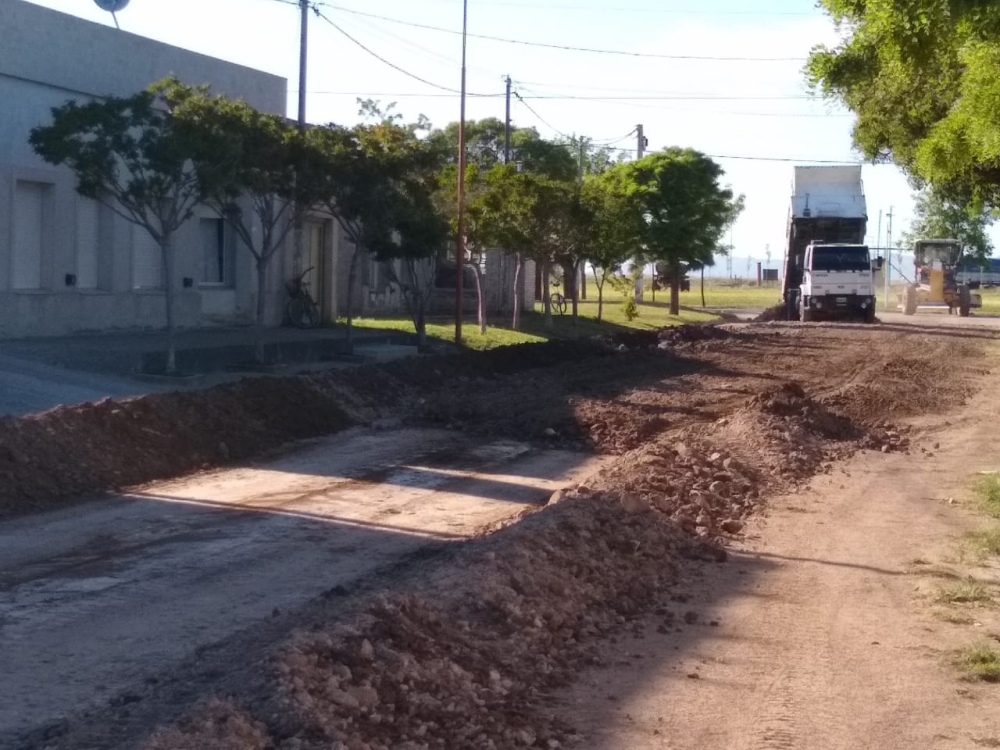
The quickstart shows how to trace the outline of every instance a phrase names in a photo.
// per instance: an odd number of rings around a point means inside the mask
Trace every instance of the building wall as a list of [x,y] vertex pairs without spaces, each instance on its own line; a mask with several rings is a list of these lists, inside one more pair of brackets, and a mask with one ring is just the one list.
[[[262,111],[285,113],[287,82],[278,77],[160,43],[18,0],[0,0],[0,336],[55,335],[84,330],[161,327],[165,324],[165,295],[156,287],[158,254],[143,230],[77,194],[71,171],[45,164],[27,143],[31,128],[51,121],[51,109],[73,99],[84,101],[103,96],[127,96],[172,73],[188,84],[210,83],[213,92],[241,98]],[[256,297],[256,276],[251,254],[230,236],[221,238],[224,262],[212,263],[212,213],[205,208],[177,234],[176,322],[182,326],[222,324],[252,320]],[[277,261],[268,284],[272,290],[284,289]],[[269,319],[275,322],[284,303],[276,300],[269,304]]]

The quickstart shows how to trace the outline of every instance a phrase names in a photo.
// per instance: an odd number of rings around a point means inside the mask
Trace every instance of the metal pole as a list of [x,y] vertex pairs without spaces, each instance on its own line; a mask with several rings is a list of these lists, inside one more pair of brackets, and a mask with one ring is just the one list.
[[301,19],[300,30],[300,55],[299,78],[298,107],[298,127],[304,131],[306,120],[306,90],[307,68],[308,22],[309,0],[300,0]]
[[646,144],[646,140],[644,136],[644,128],[642,124],[638,124],[637,127],[637,159],[643,159]]
[[[306,101],[308,46],[308,22],[309,0],[300,0],[301,19],[300,24],[300,55],[298,105],[298,120],[297,125],[300,132],[304,132],[306,127]],[[294,223],[293,232],[293,265],[294,271],[297,275],[302,271],[303,265],[302,261],[304,240],[303,233],[303,222],[300,207],[296,207],[293,219]]]
[[506,107],[505,130],[504,164],[508,164],[510,160],[511,144],[511,90],[512,82],[509,74],[506,78]]
[[886,288],[886,311],[889,312],[889,296],[891,292],[891,273],[892,267],[891,263],[892,255],[892,230],[893,208],[891,205],[887,217],[886,248],[887,255],[885,268],[886,268],[885,280]]
[[460,345],[462,341],[463,301],[463,268],[465,249],[465,182],[466,160],[465,128],[466,110],[466,53],[467,31],[467,12],[468,0],[463,0],[462,56],[458,160],[458,213],[456,247],[456,303],[455,326],[455,343]]

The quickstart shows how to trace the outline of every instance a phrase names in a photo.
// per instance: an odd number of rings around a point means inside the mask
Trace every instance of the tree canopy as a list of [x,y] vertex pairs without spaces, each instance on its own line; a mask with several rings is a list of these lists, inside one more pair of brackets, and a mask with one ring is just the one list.
[[668,266],[672,280],[670,310],[672,315],[679,314],[679,290],[680,268],[683,263],[709,263],[718,246],[721,235],[735,211],[731,190],[719,184],[724,172],[716,162],[698,151],[674,147],[613,168],[622,171],[625,179],[631,182],[630,195],[644,223],[641,262],[662,262]]
[[993,213],[985,209],[972,209],[968,202],[951,200],[929,185],[915,195],[915,216],[909,230],[901,239],[901,246],[912,247],[915,241],[922,239],[958,239],[964,247],[964,256],[974,260],[981,260],[991,256],[993,245],[987,231],[994,221]]
[[853,133],[855,145],[867,158],[894,162],[919,179],[952,196],[959,196],[996,205],[1000,195],[1000,107],[995,106],[1000,99],[1000,5],[970,0],[890,0],[879,2],[849,0],[821,0],[845,38],[836,47],[819,46],[812,51],[806,71],[813,88],[847,106],[858,116]]
[[173,79],[167,79],[129,97],[110,97],[80,104],[72,100],[52,110],[52,123],[34,128],[29,137],[30,146],[48,163],[68,166],[75,174],[78,192],[107,206],[118,215],[148,232],[160,248],[168,339],[166,371],[171,374],[176,370],[176,343],[174,319],[175,254],[173,241],[176,231],[193,216],[195,208],[207,198],[192,160],[198,149],[189,130],[180,126],[172,113],[176,91]]

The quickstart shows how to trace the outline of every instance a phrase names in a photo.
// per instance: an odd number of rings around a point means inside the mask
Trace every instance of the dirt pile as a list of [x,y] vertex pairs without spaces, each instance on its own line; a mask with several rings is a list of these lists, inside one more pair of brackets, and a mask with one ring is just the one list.
[[753,319],[754,322],[769,322],[784,321],[789,320],[786,307],[783,303],[766,309]]
[[677,556],[724,559],[722,551],[684,536],[663,514],[633,505],[628,499],[580,488],[523,521],[473,546],[420,597],[383,598],[355,623],[298,636],[274,661],[267,679],[272,693],[257,705],[220,711],[220,703],[152,739],[146,750],[171,750],[192,747],[214,750],[226,724],[242,728],[266,726],[273,746],[288,750],[460,747],[476,748],[559,747],[573,739],[573,728],[562,725],[543,709],[540,697],[547,689],[563,684],[579,665],[597,662],[596,640],[639,616],[673,579]]
[[901,431],[887,426],[859,423],[809,397],[799,383],[785,383],[756,394],[741,409],[715,423],[710,429],[710,438],[715,444],[727,447],[765,476],[795,481],[805,479],[816,473],[824,462],[845,457],[860,449],[891,450],[905,450],[909,443]]
[[303,379],[250,379],[200,392],[151,395],[118,401],[107,399],[91,404],[59,408],[26,417],[0,419],[0,514],[44,506],[57,498],[83,494],[106,488],[118,488],[253,456],[280,443],[340,430],[351,421],[338,402]]
[[50,507],[61,499],[132,486],[158,479],[253,458],[291,441],[332,433],[358,422],[365,422],[387,415],[401,416],[410,413],[421,395],[482,391],[484,383],[534,370],[613,359],[615,354],[606,342],[582,340],[514,346],[483,353],[472,352],[399,361],[386,364],[289,378],[252,378],[202,391],[159,394],[64,407],[24,417],[0,419],[0,516]]
[[574,731],[542,708],[547,691],[566,682],[580,666],[598,661],[598,638],[617,632],[645,612],[673,582],[679,557],[726,561],[727,553],[713,542],[741,532],[745,521],[767,494],[797,481],[837,450],[855,450],[868,433],[809,398],[800,385],[788,383],[756,393],[728,420],[656,436],[646,446],[627,453],[587,485],[555,494],[547,508],[472,545],[419,596],[383,597],[354,622],[300,635],[270,663],[264,698],[219,715],[219,705],[157,737],[146,750],[200,747],[210,750],[228,722],[241,729],[265,726],[270,743],[282,750],[466,747],[473,748],[560,747],[575,740]]

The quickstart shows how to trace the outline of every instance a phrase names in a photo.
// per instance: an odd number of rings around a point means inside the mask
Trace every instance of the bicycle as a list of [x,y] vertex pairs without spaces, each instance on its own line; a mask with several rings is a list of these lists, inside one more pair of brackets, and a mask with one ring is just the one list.
[[557,312],[561,315],[565,314],[567,310],[567,302],[565,298],[561,293],[556,292],[550,294],[550,304],[553,310]]
[[315,266],[310,266],[299,277],[286,282],[286,289],[290,297],[286,305],[286,317],[291,324],[299,328],[309,328],[316,327],[320,322],[320,312],[319,307],[309,293],[308,289],[304,283],[304,278]]

